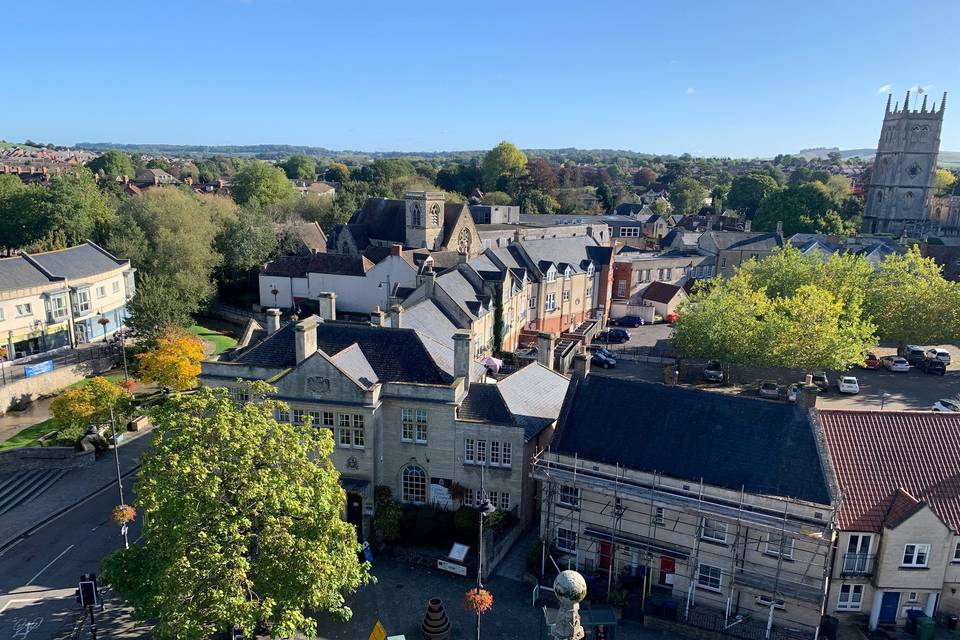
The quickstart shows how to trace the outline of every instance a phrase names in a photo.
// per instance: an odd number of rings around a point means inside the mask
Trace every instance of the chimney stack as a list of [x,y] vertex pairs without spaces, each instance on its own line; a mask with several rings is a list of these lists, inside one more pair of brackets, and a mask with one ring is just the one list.
[[464,378],[464,389],[467,390],[471,382],[472,372],[472,356],[473,344],[472,335],[466,331],[458,331],[453,335],[454,347],[454,378]]
[[275,308],[271,308],[266,311],[267,317],[267,327],[266,327],[268,335],[275,333],[280,327],[281,313],[280,309]]
[[573,365],[572,380],[582,380],[588,376],[590,367],[590,360],[586,354],[581,350],[574,356]]
[[311,356],[317,351],[317,327],[322,320],[315,315],[312,315],[307,318],[297,323],[295,327],[295,336],[296,362],[298,365]]
[[776,234],[782,236],[783,234],[783,222],[780,220],[778,220],[776,226]]
[[554,354],[555,346],[553,334],[546,332],[539,332],[537,346],[537,361],[542,365],[550,369],[554,369]]
[[819,390],[817,386],[812,383],[812,374],[807,374],[803,383],[797,395],[797,405],[808,411],[816,409],[818,394]]
[[743,225],[744,223],[744,231],[746,232],[750,232],[752,228],[752,221],[748,219],[745,219]]
[[319,310],[318,314],[323,321],[336,321],[336,292],[320,292],[318,295],[318,302]]
[[389,314],[390,316],[390,326],[395,329],[401,328],[402,322],[403,307],[399,304],[395,304],[391,306]]
[[402,245],[396,243],[391,245],[390,250],[390,256],[400,256],[402,251]]
[[374,309],[370,316],[370,322],[371,326],[375,326],[380,327],[386,326],[386,315],[381,308],[377,305]]

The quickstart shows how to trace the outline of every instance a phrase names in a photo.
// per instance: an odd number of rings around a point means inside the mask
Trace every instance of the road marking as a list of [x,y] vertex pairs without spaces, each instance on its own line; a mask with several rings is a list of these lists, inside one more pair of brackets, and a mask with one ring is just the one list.
[[25,540],[25,537],[21,537],[14,542],[9,545],[2,551],[0,551],[0,558],[4,555],[11,549]]
[[31,631],[35,629],[41,625],[43,621],[43,617],[37,617],[33,620],[21,619],[17,619],[14,623],[14,633],[12,638],[17,639],[25,639]]
[[68,547],[49,563],[40,570],[31,580],[27,582],[25,586],[30,586],[39,576],[68,552],[76,545],[72,544]]
[[99,527],[101,525],[97,525],[90,529],[91,532],[96,531]]

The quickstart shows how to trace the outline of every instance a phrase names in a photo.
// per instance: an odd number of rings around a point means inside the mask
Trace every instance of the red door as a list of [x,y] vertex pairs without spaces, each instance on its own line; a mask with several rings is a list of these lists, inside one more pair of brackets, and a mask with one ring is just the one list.
[[675,571],[675,559],[668,557],[662,556],[660,560],[660,564],[659,585],[668,585],[667,578],[668,574],[672,576]]
[[611,562],[611,544],[608,542],[599,542],[599,565],[602,570],[609,570]]

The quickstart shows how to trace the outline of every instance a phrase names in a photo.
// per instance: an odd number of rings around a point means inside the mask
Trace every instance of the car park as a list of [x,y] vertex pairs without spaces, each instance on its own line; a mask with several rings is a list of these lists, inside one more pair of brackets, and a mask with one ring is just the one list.
[[616,366],[616,360],[609,358],[598,352],[593,352],[591,358],[591,365],[600,367],[606,369],[612,368]]
[[949,366],[951,362],[951,354],[945,349],[934,347],[927,350],[925,354],[925,359],[929,360],[932,359],[938,360]]
[[837,386],[840,393],[853,394],[858,394],[860,390],[858,381],[857,381],[856,377],[850,376],[840,376],[837,381]]
[[765,381],[760,383],[758,391],[761,398],[779,399],[780,393],[779,385],[775,382],[771,381]]
[[910,366],[917,366],[926,359],[926,355],[922,347],[914,345],[906,345],[899,347],[898,346],[897,355],[907,360]]
[[609,318],[608,324],[612,326],[629,327],[638,327],[645,324],[644,320],[638,316],[631,316],[623,316],[619,318]]
[[956,400],[944,399],[940,399],[932,406],[932,411],[937,412],[960,412],[960,403]]
[[618,359],[616,354],[601,346],[597,345],[588,345],[586,348],[588,352],[592,354],[597,353],[616,363]]
[[892,372],[909,372],[910,367],[909,362],[905,358],[898,356],[885,356],[882,360],[883,367]]
[[822,371],[812,373],[812,383],[820,389],[825,391],[829,389],[830,384],[829,379],[826,373]]
[[942,360],[927,358],[917,368],[928,374],[937,375],[945,375],[946,371],[946,365]]
[[865,359],[864,364],[864,368],[874,370],[879,369],[881,365],[880,359],[873,353],[868,353]]
[[719,360],[709,360],[705,366],[703,372],[703,380],[709,382],[722,382],[724,378],[722,364]]
[[596,340],[600,342],[611,343],[625,343],[630,339],[630,335],[627,331],[622,329],[613,328],[611,329],[607,329],[597,334]]

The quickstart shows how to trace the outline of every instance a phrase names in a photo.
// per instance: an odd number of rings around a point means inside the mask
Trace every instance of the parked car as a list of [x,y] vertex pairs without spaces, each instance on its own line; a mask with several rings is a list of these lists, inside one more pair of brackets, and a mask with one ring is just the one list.
[[882,358],[882,365],[888,370],[894,372],[909,372],[910,367],[909,363],[905,358],[897,356],[886,356]]
[[671,324],[675,324],[679,317],[676,311],[672,311],[667,314],[665,319],[667,323]]
[[914,345],[906,345],[904,346],[898,347],[897,355],[907,360],[908,364],[912,366],[917,366],[927,357],[922,347]]
[[618,360],[617,355],[602,346],[596,345],[588,345],[586,349],[590,354],[598,353],[611,360],[615,362]]
[[627,316],[623,316],[619,318],[610,318],[607,323],[612,326],[628,327],[632,327],[636,328],[645,324],[644,320],[638,316]]
[[825,391],[829,389],[830,384],[829,379],[826,373],[822,371],[818,372],[814,372],[812,375],[812,383],[820,389]]
[[709,382],[723,382],[723,372],[722,363],[717,360],[709,360],[705,366],[703,372],[703,380]]
[[786,394],[788,402],[796,402],[798,398],[800,391],[802,387],[802,383],[794,383],[788,386]]
[[946,371],[946,364],[942,361],[938,359],[933,359],[927,358],[917,367],[922,371],[928,374],[937,375],[945,375]]
[[593,352],[591,358],[591,365],[600,367],[605,369],[609,369],[615,367],[617,363],[615,359],[609,358],[598,352]]
[[600,342],[611,343],[625,343],[630,339],[630,335],[627,331],[622,329],[612,328],[599,332],[596,337],[596,340]]
[[960,402],[948,399],[939,399],[932,407],[932,411],[939,412],[960,412]]
[[865,359],[864,364],[864,368],[869,369],[875,370],[880,368],[881,364],[880,360],[876,354],[872,353],[868,353]]
[[927,350],[925,355],[927,359],[935,359],[940,361],[949,366],[951,362],[951,356],[948,350],[940,348],[934,347]]
[[779,399],[780,395],[780,389],[778,384],[773,381],[765,381],[760,383],[758,391],[761,398]]
[[850,376],[841,376],[837,382],[837,386],[840,393],[853,394],[858,394],[860,389],[856,377]]

